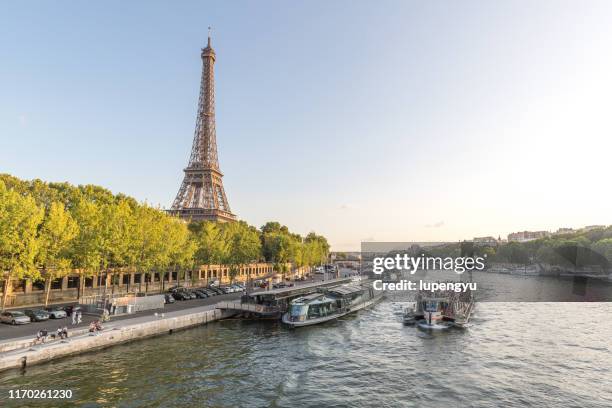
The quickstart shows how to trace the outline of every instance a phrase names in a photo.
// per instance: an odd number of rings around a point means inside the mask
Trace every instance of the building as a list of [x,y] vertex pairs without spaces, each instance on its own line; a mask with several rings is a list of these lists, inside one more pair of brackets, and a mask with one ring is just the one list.
[[508,242],[525,242],[534,240],[544,238],[551,236],[551,233],[547,231],[524,231],[520,232],[512,233],[508,235]]
[[481,246],[495,246],[501,241],[491,236],[487,236],[485,237],[474,237],[472,242],[476,245]]
[[223,175],[220,170],[218,159],[216,135],[215,114],[214,69],[216,55],[211,45],[211,38],[209,34],[207,47],[201,51],[202,65],[202,74],[194,138],[189,161],[187,166],[184,170],[184,178],[174,201],[168,213],[175,215],[187,220],[200,221],[204,220],[225,222],[233,221],[237,218],[231,211],[223,185],[222,180]]

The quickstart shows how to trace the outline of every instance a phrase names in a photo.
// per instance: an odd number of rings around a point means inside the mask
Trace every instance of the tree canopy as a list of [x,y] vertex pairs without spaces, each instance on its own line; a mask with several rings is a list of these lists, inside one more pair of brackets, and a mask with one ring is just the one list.
[[195,222],[189,224],[162,211],[122,194],[114,194],[102,187],[91,185],[74,186],[67,183],[47,183],[40,180],[25,181],[6,174],[0,174],[0,271],[4,272],[5,286],[12,279],[53,280],[76,269],[86,277],[105,271],[115,272],[118,268],[129,268],[147,274],[190,270],[197,265],[214,264],[225,264],[234,269],[251,262],[266,261],[281,265],[292,264],[297,267],[324,262],[329,252],[329,245],[324,237],[311,233],[304,237],[294,233],[278,222],[269,222],[258,229],[242,221],[229,223]]

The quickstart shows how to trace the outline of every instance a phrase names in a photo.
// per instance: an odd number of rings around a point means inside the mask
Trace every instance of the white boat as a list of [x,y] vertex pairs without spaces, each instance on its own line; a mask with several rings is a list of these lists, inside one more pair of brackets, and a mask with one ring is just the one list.
[[358,284],[353,283],[331,288],[322,292],[318,292],[297,298],[290,302],[288,313],[283,314],[282,321],[283,323],[292,327],[299,327],[313,325],[330,321],[365,308],[374,304],[382,299],[384,293],[376,291],[370,286],[366,284]]
[[446,330],[453,327],[463,328],[467,326],[475,305],[472,291],[463,292],[459,293],[451,291],[437,291],[433,293],[428,291],[422,291],[417,294],[417,307],[415,313],[416,324],[417,328],[425,330]]

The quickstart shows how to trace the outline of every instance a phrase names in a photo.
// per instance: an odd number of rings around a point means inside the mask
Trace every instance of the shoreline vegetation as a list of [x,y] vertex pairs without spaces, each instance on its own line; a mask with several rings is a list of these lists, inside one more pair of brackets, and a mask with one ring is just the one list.
[[[416,244],[405,250],[389,250],[387,256],[402,255],[425,258],[441,258],[448,257],[455,259],[466,257],[483,257],[487,266],[495,265],[513,267],[517,266],[538,265],[552,272],[573,271],[578,269],[595,270],[602,272],[610,271],[612,267],[612,226],[591,229],[585,229],[563,234],[557,234],[546,237],[523,242],[517,242],[477,243],[469,241],[423,246]],[[374,262],[374,256],[377,252],[372,251],[370,256]]]
[[72,185],[68,183],[49,183],[37,179],[28,181],[6,174],[0,174],[0,275],[2,295],[0,309],[4,309],[14,281],[25,280],[44,284],[46,305],[52,281],[76,272],[79,276],[78,294],[82,296],[85,279],[101,273],[110,273],[113,287],[117,282],[119,269],[128,268],[140,271],[149,281],[155,273],[163,279],[165,274],[176,272],[179,278],[200,265],[222,264],[228,266],[230,280],[234,279],[243,265],[259,261],[272,263],[277,273],[285,274],[291,268],[309,267],[322,263],[327,259],[330,247],[325,237],[312,232],[304,237],[292,232],[278,222],[268,222],[259,229],[242,221],[228,223],[204,222],[186,222],[123,194],[114,194],[105,188],[93,185]]

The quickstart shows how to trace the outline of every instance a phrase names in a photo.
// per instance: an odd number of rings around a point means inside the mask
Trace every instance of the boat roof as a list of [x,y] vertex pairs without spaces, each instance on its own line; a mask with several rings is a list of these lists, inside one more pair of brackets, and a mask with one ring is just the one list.
[[361,292],[365,289],[360,285],[352,284],[348,284],[350,285],[345,285],[336,287],[329,289],[329,292],[332,293],[338,294],[344,296],[350,294]]
[[272,296],[276,298],[280,298],[295,295],[301,292],[308,292],[317,289],[350,282],[352,278],[337,278],[323,281],[319,281],[288,287],[276,289],[265,290],[260,290],[249,294],[250,297],[261,296]]
[[318,298],[308,302],[309,305],[318,304],[330,303],[334,302],[334,300],[329,298],[323,297],[322,298]]
[[300,297],[293,300],[292,303],[308,303],[318,298],[323,296],[323,294],[321,293],[313,293]]

